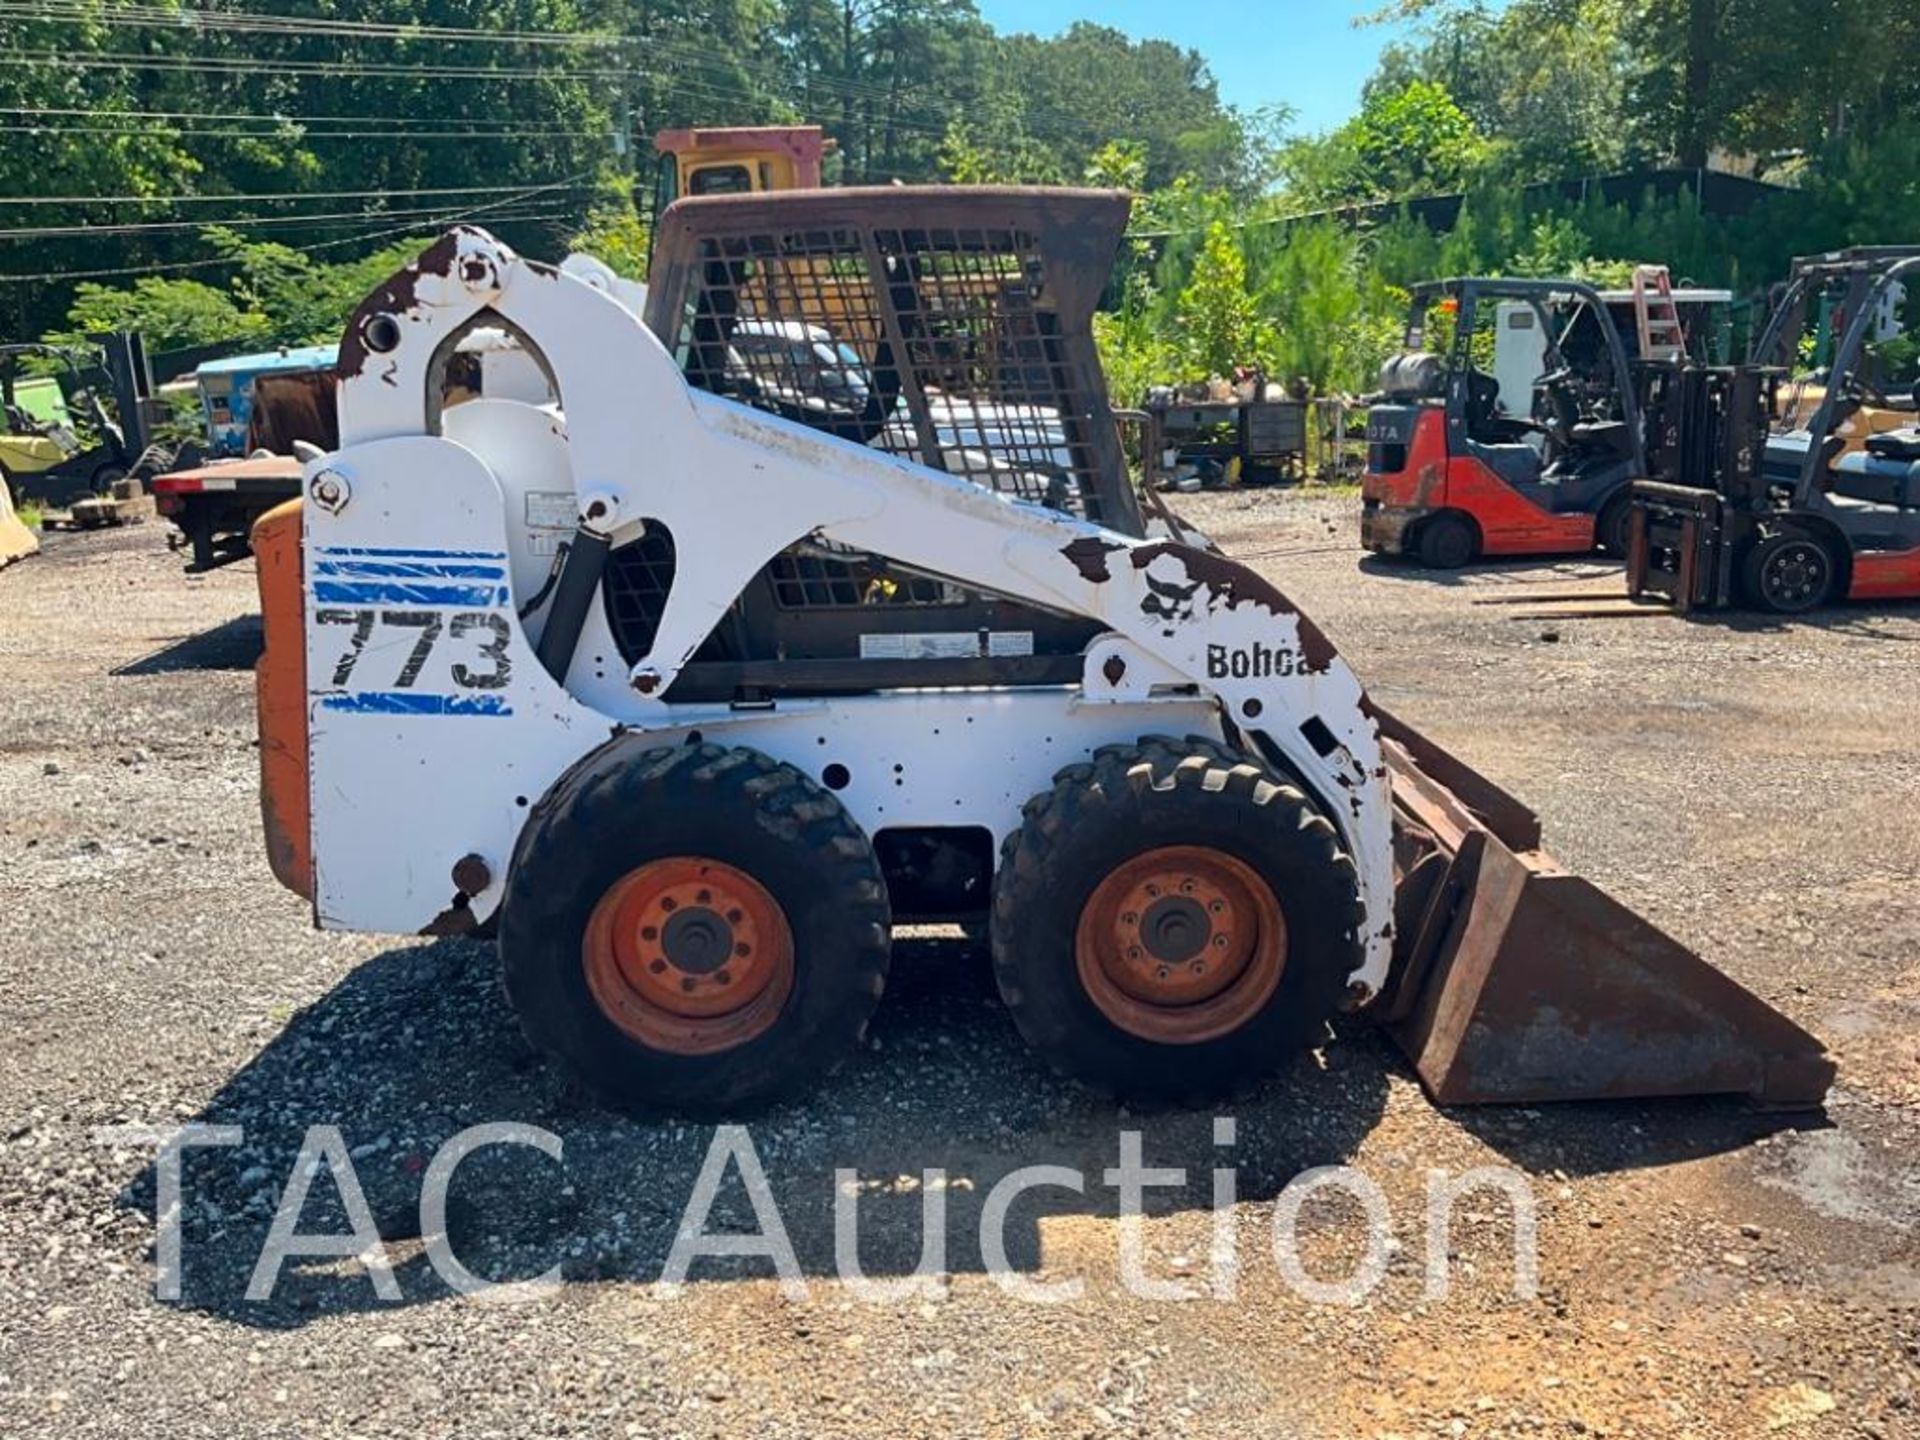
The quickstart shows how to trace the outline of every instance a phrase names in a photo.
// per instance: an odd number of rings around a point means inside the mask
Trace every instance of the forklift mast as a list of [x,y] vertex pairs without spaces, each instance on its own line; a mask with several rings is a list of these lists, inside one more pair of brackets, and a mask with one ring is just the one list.
[[1655,479],[1635,482],[1627,571],[1628,594],[1660,597],[1680,613],[1727,604],[1736,590],[1738,564],[1757,518],[1776,504],[1764,466],[1765,446],[1781,373],[1776,369],[1747,365],[1732,367],[1687,366],[1655,378],[1649,388],[1649,431],[1657,436]]
[[1853,267],[1849,274],[1844,333],[1835,350],[1825,392],[1807,427],[1812,440],[1803,456],[1790,502],[1801,508],[1822,485],[1841,442],[1835,432],[1866,402],[1864,364],[1869,334],[1882,301],[1909,276],[1920,274],[1920,249],[1888,249],[1873,252],[1877,259]]

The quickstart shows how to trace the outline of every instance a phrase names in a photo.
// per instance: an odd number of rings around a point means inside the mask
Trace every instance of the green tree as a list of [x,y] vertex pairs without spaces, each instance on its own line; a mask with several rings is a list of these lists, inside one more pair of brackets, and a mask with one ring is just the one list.
[[271,340],[272,323],[264,315],[246,310],[231,293],[194,280],[146,276],[121,289],[88,282],[79,284],[67,318],[69,329],[60,338],[80,344],[88,334],[123,329],[138,330],[155,351],[234,341],[263,344]]
[[1179,294],[1176,308],[1179,352],[1191,378],[1228,374],[1235,366],[1256,361],[1264,334],[1249,287],[1246,260],[1232,227],[1223,220],[1209,225],[1190,278]]
[[1485,139],[1444,86],[1428,80],[1413,80],[1396,90],[1368,94],[1358,117],[1351,123],[1353,149],[1367,183],[1376,195],[1393,196],[1441,193],[1461,188],[1485,152]]

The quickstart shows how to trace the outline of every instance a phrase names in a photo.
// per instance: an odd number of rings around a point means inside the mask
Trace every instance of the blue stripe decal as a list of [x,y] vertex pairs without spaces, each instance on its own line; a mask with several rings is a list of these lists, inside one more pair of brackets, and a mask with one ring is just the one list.
[[440,579],[445,578],[503,581],[507,578],[504,568],[498,565],[409,561],[338,560],[318,559],[315,563],[316,575],[346,578]]
[[456,550],[424,550],[376,547],[320,547],[316,552],[321,555],[426,560],[475,560],[503,562],[507,559],[506,553]]
[[505,584],[447,584],[328,580],[316,579],[313,588],[314,601],[321,604],[352,606],[392,605],[439,606],[481,609],[507,605],[511,599],[511,590]]
[[322,708],[338,712],[358,714],[497,717],[510,716],[512,711],[504,696],[488,694],[449,695],[402,691],[387,691],[329,695],[321,700]]

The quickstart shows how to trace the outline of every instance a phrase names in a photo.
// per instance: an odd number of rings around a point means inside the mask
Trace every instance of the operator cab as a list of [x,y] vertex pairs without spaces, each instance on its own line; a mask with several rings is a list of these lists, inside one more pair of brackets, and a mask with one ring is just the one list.
[[716,127],[671,129],[658,132],[653,141],[659,157],[651,215],[658,218],[677,198],[821,188],[825,158],[834,152],[834,144],[817,125],[780,127]]
[[[1369,412],[1369,466],[1364,488],[1363,544],[1382,553],[1417,554],[1425,564],[1447,569],[1483,554],[1563,553],[1624,546],[1624,533],[1616,531],[1626,484],[1643,469],[1643,444],[1628,357],[1615,321],[1599,293],[1576,281],[1456,279],[1415,287],[1402,351],[1382,368],[1380,397]],[[1516,378],[1514,356],[1525,356],[1525,379]]]

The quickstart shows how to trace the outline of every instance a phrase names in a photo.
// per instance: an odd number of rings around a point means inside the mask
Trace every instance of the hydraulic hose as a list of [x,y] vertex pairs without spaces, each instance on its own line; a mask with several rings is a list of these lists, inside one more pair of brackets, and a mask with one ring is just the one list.
[[547,619],[536,648],[537,658],[556,682],[564,682],[587,617],[605,571],[612,537],[581,525],[567,548],[552,587],[553,593]]

